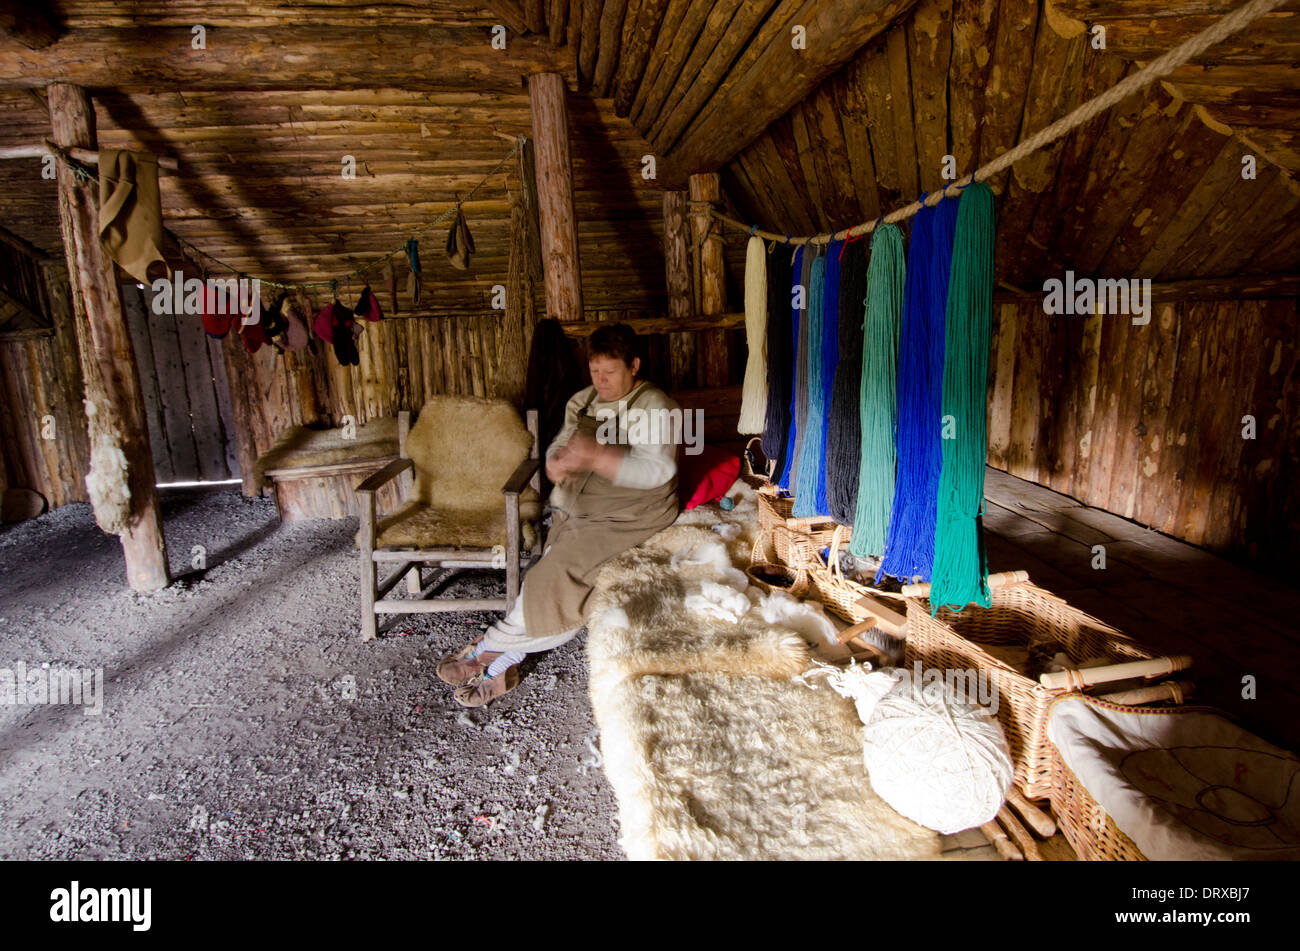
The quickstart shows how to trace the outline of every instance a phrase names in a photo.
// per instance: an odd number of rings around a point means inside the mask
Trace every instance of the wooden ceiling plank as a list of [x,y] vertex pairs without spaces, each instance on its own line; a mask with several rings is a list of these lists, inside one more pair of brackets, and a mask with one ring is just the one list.
[[690,0],[670,0],[662,21],[659,26],[650,50],[650,55],[640,82],[636,88],[629,117],[637,128],[641,127],[642,114],[645,108],[650,90],[657,80],[684,20],[691,5]]
[[741,0],[714,0],[699,35],[676,81],[670,90],[657,120],[645,135],[661,154],[666,153],[673,139],[665,140],[666,130],[670,128],[684,101],[699,82],[701,74],[706,70],[716,71],[725,67],[720,65],[719,48],[726,43],[733,19],[741,6]]
[[592,95],[598,98],[608,98],[611,83],[617,67],[621,49],[622,37],[622,28],[629,0],[605,0],[601,15],[599,34],[599,52],[595,65],[591,91]]
[[640,114],[634,112],[636,128],[648,139],[648,133],[658,122],[668,96],[678,83],[684,64],[695,48],[699,35],[713,7],[713,0],[690,0],[679,28],[668,38],[662,67],[651,85]]
[[626,118],[629,114],[637,91],[645,80],[647,66],[651,52],[667,11],[669,0],[641,0],[632,29],[626,33],[626,39],[615,81],[614,107],[616,115]]
[[909,13],[916,0],[864,0],[849,5],[836,0],[810,0],[800,9],[798,23],[806,29],[807,49],[794,49],[788,33],[775,40],[756,57],[752,65],[739,76],[736,69],[667,153],[675,168],[703,171],[713,170],[724,163],[850,59],[874,36],[884,31],[893,21]]
[[905,28],[917,148],[920,187],[928,192],[949,183],[940,177],[943,159],[948,154],[948,80],[952,47],[952,0],[920,0]]

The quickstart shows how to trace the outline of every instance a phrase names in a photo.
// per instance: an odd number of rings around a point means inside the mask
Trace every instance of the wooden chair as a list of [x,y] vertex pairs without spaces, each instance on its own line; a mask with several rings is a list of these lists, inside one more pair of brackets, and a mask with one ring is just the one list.
[[[367,640],[377,635],[377,615],[438,612],[509,611],[518,597],[522,569],[542,551],[539,458],[536,411],[528,410],[525,424],[508,401],[444,396],[427,401],[409,434],[404,424],[398,458],[357,486],[360,522],[362,637]],[[422,569],[426,565],[444,568],[491,568],[505,571],[506,598],[482,599],[431,598],[426,594]],[[375,494],[384,486],[407,473],[407,501],[383,520],[376,519]],[[408,598],[388,597],[404,576],[407,580]],[[379,580],[380,565],[396,565],[396,571],[384,581]]]

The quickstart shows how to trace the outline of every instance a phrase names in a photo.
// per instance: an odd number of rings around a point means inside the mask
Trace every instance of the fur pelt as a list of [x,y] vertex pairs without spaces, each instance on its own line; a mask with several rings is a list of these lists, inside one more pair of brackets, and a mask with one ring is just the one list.
[[[752,493],[739,481],[730,493],[740,504],[727,514],[710,505],[685,513],[678,523],[604,566],[597,581],[589,629],[590,693],[598,724],[605,769],[618,798],[624,850],[633,859],[907,859],[939,857],[939,836],[898,815],[872,792],[861,757],[861,725],[852,703],[828,690],[812,691],[793,679],[810,664],[818,608],[780,604],[748,584],[743,573],[756,527]],[[742,595],[750,608],[738,621],[727,620],[731,593]],[[715,523],[737,525],[730,542],[710,527]]]

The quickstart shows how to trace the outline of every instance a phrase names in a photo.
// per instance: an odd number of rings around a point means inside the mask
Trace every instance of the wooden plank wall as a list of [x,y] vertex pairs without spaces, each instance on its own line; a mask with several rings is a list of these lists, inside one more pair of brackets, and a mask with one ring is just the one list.
[[83,478],[88,469],[88,446],[85,417],[80,401],[69,399],[62,377],[58,348],[52,333],[41,335],[0,335],[0,453],[0,488],[30,488],[43,495],[51,508],[88,499]]
[[130,283],[122,285],[122,298],[141,383],[157,483],[227,481],[240,476],[234,445],[233,425],[220,343],[204,333],[201,321],[195,316],[152,313],[150,292]]
[[[988,420],[990,465],[1213,551],[1248,560],[1281,565],[1300,563],[1300,357],[1296,299],[1252,301],[1188,301],[1155,305],[1150,324],[1136,327],[1127,317],[1047,317],[1038,303],[1009,303],[996,306]],[[1248,414],[1256,419],[1256,439],[1243,439],[1243,419]]]

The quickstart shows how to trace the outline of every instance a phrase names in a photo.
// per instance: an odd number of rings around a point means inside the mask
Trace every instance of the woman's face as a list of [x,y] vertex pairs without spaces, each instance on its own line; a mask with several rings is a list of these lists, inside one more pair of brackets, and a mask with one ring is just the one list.
[[592,382],[601,401],[610,401],[622,398],[632,389],[640,363],[639,358],[633,358],[630,366],[619,358],[606,355],[596,355],[590,360],[589,365]]

